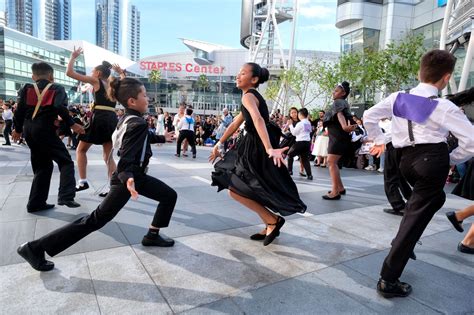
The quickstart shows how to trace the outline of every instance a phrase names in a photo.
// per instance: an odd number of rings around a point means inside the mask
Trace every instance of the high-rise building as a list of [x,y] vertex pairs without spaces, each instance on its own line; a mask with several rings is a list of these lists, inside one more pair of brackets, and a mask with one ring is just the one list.
[[130,12],[130,24],[129,28],[130,40],[128,43],[129,49],[129,56],[131,60],[138,61],[140,58],[140,13],[137,9],[135,5],[132,5]]
[[71,38],[71,0],[6,0],[6,22],[8,27],[15,29],[19,31],[43,40],[67,40]]
[[140,53],[140,13],[137,8],[126,0],[96,0],[96,44],[115,53],[126,56],[133,60],[138,60]]
[[6,26],[5,12],[4,11],[0,11],[0,26]]

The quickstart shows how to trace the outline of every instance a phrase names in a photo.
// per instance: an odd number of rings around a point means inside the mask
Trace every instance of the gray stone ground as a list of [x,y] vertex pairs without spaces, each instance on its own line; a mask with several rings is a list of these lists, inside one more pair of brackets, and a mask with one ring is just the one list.
[[[380,267],[401,219],[381,212],[387,203],[383,190],[383,177],[378,173],[356,170],[343,170],[342,175],[348,193],[339,201],[324,201],[320,197],[331,187],[327,169],[314,169],[315,180],[310,182],[299,176],[294,176],[302,198],[308,206],[307,214],[289,216],[280,237],[267,248],[247,237],[261,229],[257,216],[230,199],[226,192],[217,193],[209,184],[212,167],[207,162],[209,148],[198,148],[198,159],[174,158],[174,145],[155,147],[150,174],[166,182],[178,192],[178,201],[170,226],[162,232],[177,241],[173,248],[145,248],[139,243],[152,219],[156,203],[144,197],[129,202],[113,221],[54,258],[56,267],[52,272],[41,273],[34,270],[15,253],[19,244],[40,236],[95,209],[101,199],[97,196],[106,182],[100,147],[94,147],[89,155],[89,179],[93,187],[77,195],[81,208],[57,207],[53,210],[28,215],[26,208],[32,174],[27,147],[0,147],[0,314],[99,314],[182,313],[201,314],[222,313],[243,314],[396,313],[436,313],[465,314],[474,313],[474,257],[456,252],[456,246],[463,236],[454,230],[443,213],[469,205],[468,201],[449,195],[446,204],[429,225],[422,239],[423,244],[416,247],[418,261],[410,261],[401,279],[412,284],[415,292],[408,298],[387,300],[378,296],[375,289]],[[56,169],[52,181],[49,202],[56,203],[58,176]],[[466,230],[473,219],[463,224]]]

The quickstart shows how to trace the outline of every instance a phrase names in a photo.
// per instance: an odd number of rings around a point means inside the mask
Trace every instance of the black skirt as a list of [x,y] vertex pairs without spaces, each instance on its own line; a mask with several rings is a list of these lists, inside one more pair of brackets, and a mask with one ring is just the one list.
[[99,145],[112,141],[112,135],[115,130],[118,120],[115,112],[111,111],[103,110],[95,110],[88,125],[84,126],[85,130],[85,134],[79,135],[78,139],[85,142],[94,144]]
[[451,193],[456,195],[467,199],[474,200],[474,176],[473,172],[474,164],[474,158],[471,158],[471,159],[468,163],[465,175],[463,177]]
[[300,198],[296,185],[289,174],[288,170],[285,166],[277,167],[268,156],[260,139],[256,132],[249,132],[239,140],[235,148],[231,149],[225,154],[224,159],[215,164],[215,170],[212,174],[212,185],[218,187],[218,191],[225,189],[229,189],[242,196],[255,201],[272,211],[285,216],[297,213],[304,213],[307,207]]

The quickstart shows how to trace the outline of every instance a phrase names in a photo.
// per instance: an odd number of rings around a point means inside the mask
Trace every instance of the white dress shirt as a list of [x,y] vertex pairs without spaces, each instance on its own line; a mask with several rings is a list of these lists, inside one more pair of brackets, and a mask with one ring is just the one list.
[[296,137],[296,141],[298,142],[303,141],[310,141],[311,139],[310,134],[312,130],[312,128],[311,123],[307,120],[309,119],[303,119],[297,123],[295,127],[294,128],[292,124],[290,124],[290,131],[292,135]]
[[[459,145],[450,155],[451,165],[459,164],[471,158],[474,154],[474,128],[463,112],[454,104],[448,100],[437,98],[438,104],[427,120],[423,123],[417,123],[413,122],[413,132],[415,144],[432,144],[445,142],[450,131],[459,141]],[[370,139],[374,140],[375,144],[379,145],[385,143],[385,137],[378,124],[380,119],[387,117],[392,119],[392,143],[395,148],[401,148],[411,146],[411,144],[408,133],[408,120],[393,115],[393,106],[397,96],[400,92],[395,92],[365,112],[363,120]],[[411,90],[410,94],[427,97],[438,95],[438,91],[436,87],[430,84],[422,83]]]
[[12,120],[13,118],[13,113],[11,109],[8,109],[3,111],[2,116],[3,120]]
[[[193,120],[192,116],[184,115],[186,116],[182,117],[178,123],[177,127],[179,131],[185,130],[189,130],[194,131],[194,118]],[[190,124],[188,121],[188,120],[192,122]]]

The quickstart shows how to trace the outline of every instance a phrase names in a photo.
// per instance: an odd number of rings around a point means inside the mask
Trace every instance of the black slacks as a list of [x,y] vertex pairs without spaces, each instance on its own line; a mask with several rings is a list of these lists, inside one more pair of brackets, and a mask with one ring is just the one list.
[[296,141],[291,147],[288,152],[288,169],[291,173],[292,172],[294,157],[296,156],[300,156],[300,158],[307,175],[311,177],[312,173],[311,168],[309,160],[310,148],[310,141]]
[[402,174],[407,180],[413,188],[411,196],[407,201],[403,217],[400,224],[398,232],[392,243],[392,247],[382,266],[381,277],[385,280],[392,282],[396,281],[400,277],[417,242],[423,233],[426,227],[434,215],[444,204],[446,196],[443,190],[449,169],[449,157],[446,143],[439,143],[437,144],[425,144],[400,149],[401,153],[400,169]]
[[10,139],[10,135],[12,131],[12,120],[5,120],[5,124],[3,132],[3,135],[5,140],[5,144],[9,145],[11,144]]
[[[114,172],[111,181],[111,185],[109,193],[97,208],[90,214],[82,217],[30,243],[30,246],[34,249],[40,249],[46,251],[48,255],[53,256],[63,251],[77,242],[92,232],[101,228],[115,217],[118,212],[123,208],[130,198],[131,195],[125,185],[121,183]],[[159,201],[159,203],[152,222],[152,226],[159,228],[167,227],[170,221],[177,199],[177,194],[173,189],[161,181],[145,174],[134,174],[135,188],[139,194],[154,200]]]
[[24,126],[24,135],[30,149],[31,162],[34,175],[31,188],[27,208],[32,209],[42,206],[46,203],[49,192],[51,178],[53,170],[53,161],[57,163],[60,173],[60,179],[58,197],[58,201],[69,201],[74,199],[75,195],[75,187],[74,164],[69,153],[64,144],[57,135],[52,124],[44,126],[47,122],[38,119],[34,121],[26,120]]
[[400,165],[401,151],[394,148],[390,141],[386,146],[385,158],[384,165],[384,187],[386,196],[390,204],[393,209],[399,211],[405,209],[405,204],[404,197],[407,201],[410,197],[412,192],[410,186],[402,175],[399,166]]
[[194,131],[190,130],[182,130],[179,132],[179,136],[177,142],[177,154],[180,154],[181,152],[181,146],[184,139],[187,139],[190,146],[191,146],[193,155],[196,155],[196,150],[195,135]]

